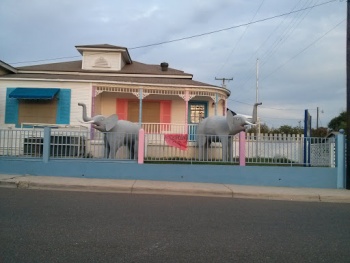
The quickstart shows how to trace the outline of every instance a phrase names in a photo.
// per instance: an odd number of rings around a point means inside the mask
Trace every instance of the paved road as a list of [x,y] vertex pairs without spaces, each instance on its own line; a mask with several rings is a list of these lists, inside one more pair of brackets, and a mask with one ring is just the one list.
[[199,197],[139,195],[12,189],[0,188],[0,262],[188,262],[349,262],[350,254],[350,204],[318,203],[217,198]]

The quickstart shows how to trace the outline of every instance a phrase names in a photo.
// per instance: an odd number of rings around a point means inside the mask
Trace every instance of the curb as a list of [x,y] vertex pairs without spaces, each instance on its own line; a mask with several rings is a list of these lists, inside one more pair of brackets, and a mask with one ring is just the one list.
[[168,182],[160,181],[132,180],[98,179],[60,177],[30,176],[18,176],[2,175],[0,178],[0,188],[34,189],[47,190],[74,191],[97,192],[115,193],[138,194],[173,195],[192,196],[215,197],[219,197],[237,199],[259,199],[270,200],[293,201],[320,202],[350,203],[350,191],[339,189],[313,189],[274,187],[261,187],[255,186],[233,185],[198,183]]

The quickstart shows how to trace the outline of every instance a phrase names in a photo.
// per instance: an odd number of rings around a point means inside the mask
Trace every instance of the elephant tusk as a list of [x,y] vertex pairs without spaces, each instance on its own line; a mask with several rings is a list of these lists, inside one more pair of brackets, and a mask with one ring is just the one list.
[[244,125],[251,125],[255,126],[256,124],[246,121]]

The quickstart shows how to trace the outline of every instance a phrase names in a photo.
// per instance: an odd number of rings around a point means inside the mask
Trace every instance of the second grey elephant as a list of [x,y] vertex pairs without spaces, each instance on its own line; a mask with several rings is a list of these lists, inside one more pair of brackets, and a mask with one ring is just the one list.
[[86,109],[86,105],[83,103],[78,103],[78,105],[83,107],[83,111],[82,115],[84,122],[92,124],[92,127],[104,133],[104,139],[106,150],[106,157],[111,159],[115,159],[116,154],[119,148],[123,146],[127,146],[129,150],[131,158],[137,159],[138,153],[138,141],[139,125],[125,120],[118,120],[118,115],[114,114],[108,117],[101,115],[97,115],[90,117],[87,116]]
[[249,122],[247,117],[243,115],[236,114],[236,113],[228,109],[226,117],[224,116],[214,116],[208,117],[204,119],[198,124],[197,131],[197,143],[199,150],[199,160],[207,160],[207,149],[211,143],[221,142],[222,148],[222,157],[223,161],[232,161],[233,149],[233,136],[238,133],[245,130],[247,125],[254,125],[257,121],[257,106],[262,104],[260,103],[254,104],[252,122]]

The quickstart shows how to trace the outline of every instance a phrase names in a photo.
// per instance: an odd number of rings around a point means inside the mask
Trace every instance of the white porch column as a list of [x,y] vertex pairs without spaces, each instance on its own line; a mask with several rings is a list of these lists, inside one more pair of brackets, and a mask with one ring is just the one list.
[[142,112],[143,106],[142,108],[143,98],[143,88],[140,88],[139,91],[139,126],[141,129],[142,125]]
[[190,98],[189,93],[189,92],[187,89],[185,92],[185,133],[189,132],[188,131],[188,103]]
[[218,102],[218,95],[216,92],[215,97],[215,116],[217,116]]

